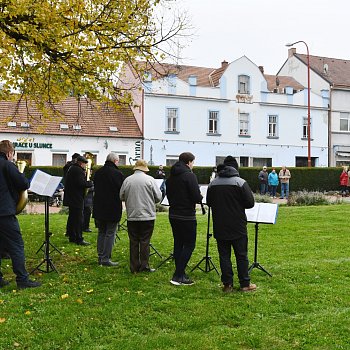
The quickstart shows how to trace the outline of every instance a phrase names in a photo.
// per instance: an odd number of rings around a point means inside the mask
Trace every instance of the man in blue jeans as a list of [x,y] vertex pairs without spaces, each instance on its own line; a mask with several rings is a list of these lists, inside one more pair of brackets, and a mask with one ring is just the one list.
[[[40,282],[29,280],[29,275],[25,267],[24,245],[18,221],[16,217],[16,207],[19,197],[19,192],[29,188],[29,183],[23,174],[21,174],[13,162],[15,151],[12,143],[7,140],[0,141],[0,247],[8,253],[12,261],[12,265],[13,271],[16,275],[17,288],[29,288],[41,286]],[[0,270],[0,288],[9,284],[9,282],[3,279],[3,275]]]

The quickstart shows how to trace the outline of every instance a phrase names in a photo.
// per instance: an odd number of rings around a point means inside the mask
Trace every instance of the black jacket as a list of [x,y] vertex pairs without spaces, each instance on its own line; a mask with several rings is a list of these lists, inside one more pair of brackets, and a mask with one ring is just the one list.
[[8,216],[16,214],[16,206],[19,199],[19,192],[25,190],[29,188],[29,182],[23,174],[21,174],[15,164],[9,161],[4,153],[0,153],[0,216]]
[[200,203],[203,197],[200,192],[196,175],[191,170],[184,162],[179,161],[173,165],[170,171],[170,176],[166,182],[166,193],[170,206],[169,213],[169,217],[182,220],[195,220],[195,207],[197,203]]
[[93,186],[93,181],[86,181],[86,174],[84,170],[78,163],[73,163],[70,167],[66,175],[65,184],[65,189],[64,196],[63,205],[75,208],[83,208],[84,204],[84,200],[85,192],[86,188],[89,188]]
[[234,167],[226,166],[208,186],[206,202],[208,206],[212,209],[213,228],[214,238],[221,240],[232,240],[247,234],[247,223],[245,209],[252,208],[254,205],[254,198],[251,190],[247,182],[243,179],[239,177],[239,173]]
[[122,214],[122,203],[119,196],[120,191],[124,178],[123,174],[113,162],[106,161],[103,167],[96,171],[94,178],[94,188],[95,192],[93,202],[93,217],[98,220],[113,222],[119,222]]

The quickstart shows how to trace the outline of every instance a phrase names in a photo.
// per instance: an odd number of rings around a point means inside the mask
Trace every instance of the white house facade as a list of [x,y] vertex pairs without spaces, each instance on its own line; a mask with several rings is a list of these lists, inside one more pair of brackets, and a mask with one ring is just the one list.
[[[310,81],[311,91],[320,96],[329,95],[329,114],[328,118],[329,132],[328,138],[329,142],[328,148],[329,150],[329,166],[350,165],[350,65],[350,61],[346,60],[316,56],[310,55]],[[307,85],[307,56],[302,54],[297,54],[295,47],[288,50],[288,58],[279,71],[277,75],[288,75],[293,77],[302,84]]]
[[[213,166],[221,162],[228,154],[236,157],[241,166],[302,166],[307,165],[307,90],[295,80],[288,77],[279,77],[264,75],[262,67],[257,66],[244,56],[230,63],[222,62],[220,69],[196,67],[167,65],[165,77],[160,76],[153,70],[145,70],[143,89],[135,98],[143,108],[134,110],[142,119],[144,158],[154,164],[163,164],[170,165],[178,159],[178,155],[186,150],[196,155],[196,165]],[[327,111],[329,100],[328,95],[311,94],[311,111],[312,165],[317,166],[328,166],[328,116]]]

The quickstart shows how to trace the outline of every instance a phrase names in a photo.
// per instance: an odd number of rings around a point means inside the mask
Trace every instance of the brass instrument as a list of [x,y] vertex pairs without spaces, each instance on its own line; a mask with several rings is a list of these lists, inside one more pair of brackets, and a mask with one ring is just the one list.
[[[16,210],[16,215],[22,212],[22,211],[25,207],[28,201],[28,191],[26,190],[19,192],[19,199],[17,203]],[[22,160],[20,160],[16,162],[16,164],[20,173],[23,173],[26,166],[26,161]]]
[[[92,160],[91,158],[87,158],[88,164],[87,162],[86,169],[86,177],[87,181],[89,181],[91,176],[92,164]],[[89,188],[86,188],[85,193],[86,196],[89,190]]]

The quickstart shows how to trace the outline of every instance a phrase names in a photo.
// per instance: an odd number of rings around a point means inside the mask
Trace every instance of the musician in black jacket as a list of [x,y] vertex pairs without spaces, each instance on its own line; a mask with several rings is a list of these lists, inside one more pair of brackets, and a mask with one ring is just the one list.
[[[214,238],[216,239],[220,259],[221,277],[224,292],[233,292],[233,273],[231,259],[231,251],[233,247],[236,260],[240,290],[246,292],[256,290],[256,285],[250,283],[250,277],[248,271],[248,245],[247,222],[245,210],[254,206],[254,198],[251,190],[248,184],[244,179],[240,178],[237,169],[232,166],[233,162],[228,162],[226,157],[224,164],[217,165],[218,175],[208,186],[206,201],[207,205],[212,209],[213,229]],[[234,165],[238,168],[236,161]]]
[[114,153],[110,153],[107,157],[104,166],[97,170],[94,176],[94,180],[95,192],[93,200],[93,215],[98,231],[97,245],[98,261],[99,264],[105,266],[117,266],[116,262],[111,261],[111,256],[113,247],[115,240],[117,227],[122,215],[122,203],[119,196],[124,177],[118,166],[119,159],[118,155]]
[[174,241],[174,247],[175,271],[173,277],[170,282],[174,285],[191,285],[194,283],[185,273],[185,269],[195,247],[197,223],[196,218],[196,204],[201,203],[202,197],[199,187],[196,175],[192,172],[195,156],[189,152],[185,152],[179,155],[179,161],[174,164],[170,171],[170,176],[166,182],[166,192],[170,207],[169,210],[169,219],[172,229]]
[[65,186],[65,193],[63,203],[63,205],[69,207],[69,213],[67,221],[67,232],[70,242],[85,246],[91,244],[84,240],[82,232],[83,218],[83,213],[85,190],[93,186],[93,182],[86,179],[85,167],[88,162],[86,158],[82,156],[79,156],[76,162],[71,165],[66,175]]
[[[25,263],[24,244],[16,214],[16,206],[19,199],[19,192],[29,188],[29,183],[23,174],[21,174],[13,162],[15,151],[12,143],[7,140],[0,141],[0,247],[9,254],[12,261],[12,265],[13,271],[16,275],[17,288],[26,288],[37,287],[41,285],[39,282],[30,280],[29,275],[25,267]],[[3,276],[0,270],[0,288],[7,285],[9,282],[3,279]]]

